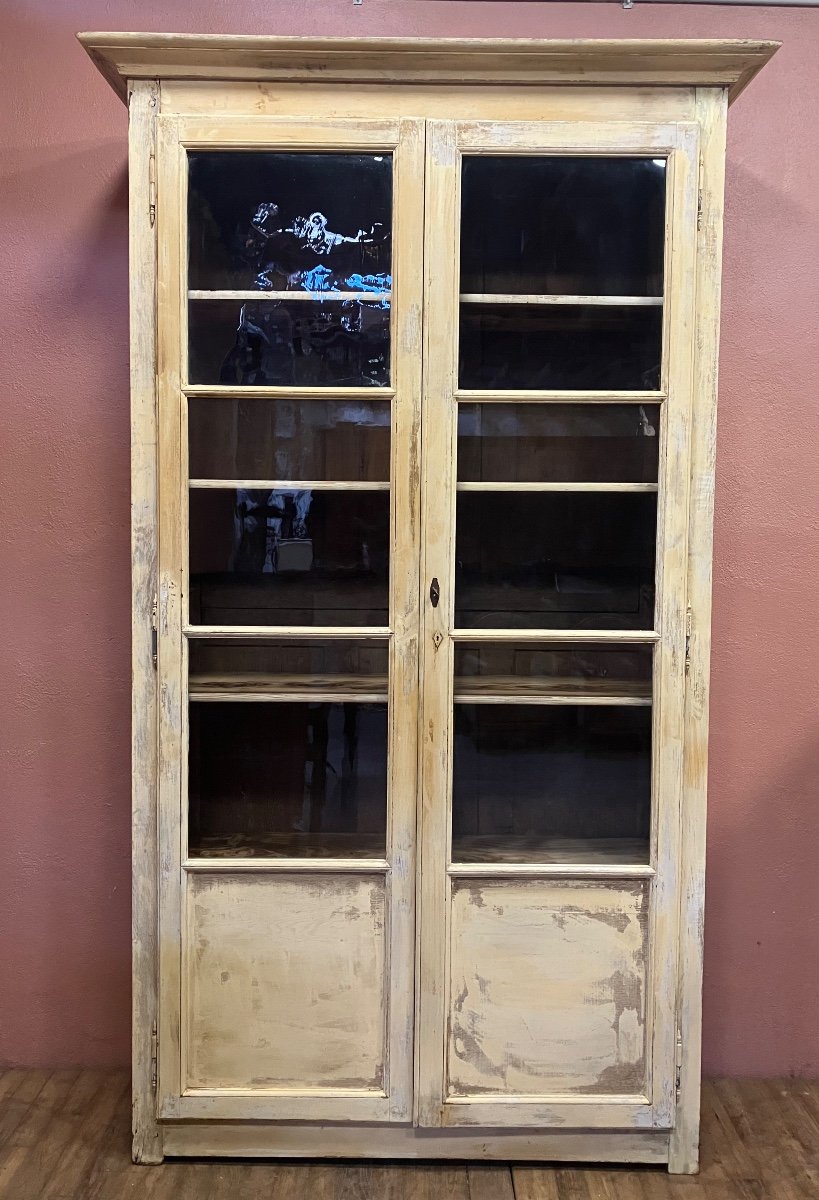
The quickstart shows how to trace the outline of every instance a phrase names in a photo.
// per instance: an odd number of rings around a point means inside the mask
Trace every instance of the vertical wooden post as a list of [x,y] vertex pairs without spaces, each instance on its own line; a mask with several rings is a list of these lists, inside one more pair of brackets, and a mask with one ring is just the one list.
[[157,1015],[157,840],[156,807],[157,719],[156,675],[153,659],[152,621],[157,582],[156,510],[157,498],[155,367],[156,245],[149,195],[160,87],[156,81],[137,81],[129,87],[129,203],[131,443],[132,657],[132,863],[133,1000],[132,1004],[133,1137],[132,1150],[134,1162],[157,1163],[163,1160],[163,1138],[156,1117],[153,1083],[153,1028]]
[[701,127],[700,208],[696,286],[697,330],[691,441],[691,482],[689,506],[688,591],[691,615],[684,727],[685,731],[680,879],[680,959],[677,1014],[682,1043],[679,1096],[669,1150],[669,1170],[673,1173],[694,1173],[698,1170],[702,1007],[701,1003],[707,776],[714,473],[725,142],[727,95],[723,88],[697,88],[696,97],[697,118]]

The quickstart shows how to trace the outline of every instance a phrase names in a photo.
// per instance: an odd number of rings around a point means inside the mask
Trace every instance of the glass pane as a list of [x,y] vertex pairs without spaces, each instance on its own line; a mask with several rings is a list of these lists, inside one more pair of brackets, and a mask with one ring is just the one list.
[[385,854],[387,763],[387,704],[336,703],[192,702],[190,708],[189,791],[189,853],[194,856],[381,857]]
[[462,171],[461,293],[486,293],[659,296],[663,291],[666,160],[616,157],[551,157],[465,156]]
[[649,857],[651,782],[651,708],[631,706],[458,704],[454,716],[452,856],[456,861],[590,862],[648,863]]
[[490,304],[461,304],[460,331],[459,386],[466,389],[655,390],[659,387],[662,311],[659,306],[593,306]]
[[652,650],[650,646],[623,647],[563,645],[558,643],[518,644],[455,643],[455,700],[499,695],[525,698],[574,695],[580,699],[595,698],[601,701],[612,698],[626,699],[634,703],[651,703]]
[[190,490],[190,621],[195,624],[306,625],[387,625],[388,618],[389,492],[213,489]]
[[514,492],[461,492],[457,498],[455,625],[460,627],[581,628],[649,629],[653,626],[656,496],[650,493]]
[[653,405],[462,404],[458,413],[458,480],[480,482],[657,482],[660,407]]
[[194,384],[265,386],[389,386],[389,305],[387,301],[260,300],[246,302],[199,299],[189,303],[189,380]]
[[336,290],[390,290],[391,255],[392,157],[388,154],[375,155],[268,151],[208,151],[189,154],[189,286],[194,289]]
[[386,696],[388,672],[388,645],[386,641],[308,640],[201,640],[189,639],[189,675],[191,692],[197,696],[269,691],[277,694],[342,692],[350,695],[380,693]]
[[389,482],[390,475],[390,400],[249,399],[193,398],[189,399],[189,471],[192,478],[283,480],[320,480]]

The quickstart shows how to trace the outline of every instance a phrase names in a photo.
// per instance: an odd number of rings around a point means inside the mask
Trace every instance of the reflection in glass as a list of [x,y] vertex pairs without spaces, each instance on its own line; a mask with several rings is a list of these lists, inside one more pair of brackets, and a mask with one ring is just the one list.
[[189,853],[194,856],[381,857],[385,854],[387,759],[387,704],[261,702],[192,702],[190,706],[189,779]]
[[388,619],[389,492],[212,489],[190,490],[190,619],[193,624],[312,625],[387,625]]
[[239,639],[222,640],[193,638],[188,640],[190,688],[198,695],[216,695],[228,692],[258,692],[266,690],[280,694],[293,693],[348,692],[352,694],[382,692],[386,695],[388,671],[388,643],[379,640],[352,641],[345,639],[320,640],[255,639],[246,641]]
[[458,409],[458,481],[553,482],[657,482],[660,410],[657,405],[636,405],[528,404],[461,404]]
[[460,305],[459,386],[466,389],[655,390],[659,387],[661,346],[662,308],[653,306],[585,306],[494,304]]
[[191,398],[188,402],[189,468],[191,477],[225,479],[322,480],[387,482],[390,476],[390,404],[388,399],[335,400]]
[[582,645],[547,642],[540,645],[531,643],[455,643],[455,700],[492,696],[526,697],[575,696],[580,700],[590,698],[601,701],[613,698],[626,699],[633,703],[650,703],[653,648],[649,646],[616,646]]
[[651,708],[622,706],[458,704],[454,714],[452,856],[455,861],[590,862],[648,863],[651,796]]
[[389,340],[390,308],[359,301],[277,300],[239,302],[201,299],[189,302],[189,379],[192,384],[267,386],[389,386]]
[[208,151],[189,154],[189,286],[194,289],[343,290],[382,292],[390,288],[391,253],[392,157],[388,154],[375,155],[265,151]]
[[648,629],[653,627],[656,497],[653,493],[516,492],[461,492],[457,496],[456,529],[455,625],[461,627]]
[[462,165],[461,293],[486,293],[659,296],[663,291],[666,160],[617,157],[503,156],[465,156]]

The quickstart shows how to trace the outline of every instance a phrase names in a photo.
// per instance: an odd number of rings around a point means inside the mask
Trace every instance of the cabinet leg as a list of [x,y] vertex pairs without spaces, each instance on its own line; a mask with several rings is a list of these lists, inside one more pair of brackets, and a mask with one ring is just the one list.
[[670,1174],[693,1175],[699,1173],[699,1121],[690,1123],[683,1121],[672,1131],[669,1146],[669,1153],[668,1170]]
[[135,1117],[132,1142],[132,1161],[136,1164],[154,1165],[164,1162],[163,1131],[155,1121],[138,1122]]

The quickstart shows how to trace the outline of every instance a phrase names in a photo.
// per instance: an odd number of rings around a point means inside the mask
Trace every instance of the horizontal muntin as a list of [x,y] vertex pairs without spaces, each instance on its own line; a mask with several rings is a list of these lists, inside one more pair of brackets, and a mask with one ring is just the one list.
[[311,290],[275,291],[236,290],[226,289],[189,289],[187,294],[189,300],[281,301],[310,301],[314,302],[331,301],[367,301],[371,302],[390,301],[392,293],[388,290],[382,292],[371,291]]
[[296,626],[274,625],[197,625],[185,624],[182,629],[183,636],[192,639],[220,639],[277,640],[288,638],[315,640],[329,639],[370,640],[390,641],[393,635],[392,629],[388,627],[364,626]]
[[386,859],[348,858],[315,858],[237,857],[215,857],[187,857],[182,862],[182,870],[191,873],[226,873],[351,874],[388,874],[391,870],[391,865]]
[[293,480],[192,478],[188,482],[189,488],[200,489],[301,491],[310,490],[341,491],[389,491],[391,484],[387,481]]
[[652,307],[663,306],[663,296],[606,295],[596,294],[592,295],[543,293],[460,293],[459,298],[461,304],[544,306],[629,307]]

